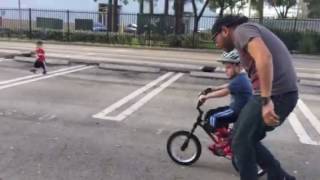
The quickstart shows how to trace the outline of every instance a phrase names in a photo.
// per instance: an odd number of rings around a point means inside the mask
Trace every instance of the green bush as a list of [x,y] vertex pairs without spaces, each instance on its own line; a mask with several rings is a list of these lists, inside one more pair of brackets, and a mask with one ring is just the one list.
[[311,32],[303,34],[302,39],[300,41],[299,48],[299,52],[308,54],[313,53],[311,54],[319,52],[319,44],[316,43],[319,43],[320,35],[319,35],[315,33],[309,33]]
[[298,32],[288,32],[277,30],[272,30],[285,44],[290,51],[297,50],[299,47],[299,41],[300,41],[302,37],[302,33]]
[[184,36],[182,40],[181,47],[186,48],[190,48],[197,47],[198,43],[195,42],[197,42],[197,38],[195,37],[192,36],[194,35],[188,35]]

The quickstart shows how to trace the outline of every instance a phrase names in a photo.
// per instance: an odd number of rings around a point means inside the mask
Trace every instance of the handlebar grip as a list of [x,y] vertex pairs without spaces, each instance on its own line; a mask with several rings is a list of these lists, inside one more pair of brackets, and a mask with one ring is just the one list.
[[199,101],[198,100],[197,107],[198,108],[200,108],[203,104],[203,102]]

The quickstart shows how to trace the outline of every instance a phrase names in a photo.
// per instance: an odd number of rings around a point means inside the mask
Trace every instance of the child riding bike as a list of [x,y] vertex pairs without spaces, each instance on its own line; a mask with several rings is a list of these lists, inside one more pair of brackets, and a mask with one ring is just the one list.
[[[247,103],[253,92],[251,83],[246,73],[242,71],[242,68],[240,64],[239,53],[235,50],[228,53],[223,53],[222,58],[219,62],[223,63],[225,68],[225,72],[230,82],[215,88],[209,88],[202,92],[198,99],[202,103],[209,99],[223,97],[231,95],[231,101],[229,106],[219,107],[208,111],[205,116],[206,122],[204,127],[213,133],[219,133],[221,138],[225,135],[229,134],[228,129],[228,124],[236,121],[241,110],[245,105]],[[226,141],[225,146],[229,146],[230,152],[231,153],[230,143]],[[211,145],[208,149],[212,150],[216,148]]]

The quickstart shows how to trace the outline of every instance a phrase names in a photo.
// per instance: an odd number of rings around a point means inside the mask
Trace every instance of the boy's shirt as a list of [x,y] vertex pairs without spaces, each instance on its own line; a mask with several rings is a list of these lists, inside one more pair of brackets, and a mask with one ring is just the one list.
[[228,87],[231,95],[231,99],[230,108],[236,112],[234,113],[240,113],[241,110],[249,100],[253,93],[252,85],[246,73],[241,73],[239,74],[231,80]]
[[36,50],[37,60],[43,62],[45,61],[45,52],[43,48],[36,48]]

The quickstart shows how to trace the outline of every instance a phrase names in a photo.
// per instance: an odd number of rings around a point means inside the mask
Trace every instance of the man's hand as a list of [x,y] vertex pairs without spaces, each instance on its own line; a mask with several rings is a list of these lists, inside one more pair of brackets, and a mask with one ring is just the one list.
[[199,100],[202,104],[205,103],[205,102],[207,99],[206,95],[200,95],[198,99],[198,102]]
[[264,121],[264,123],[268,126],[275,126],[279,125],[280,121],[279,120],[279,116],[275,113],[274,109],[274,105],[272,100],[270,100],[267,104],[262,107],[262,113]]

